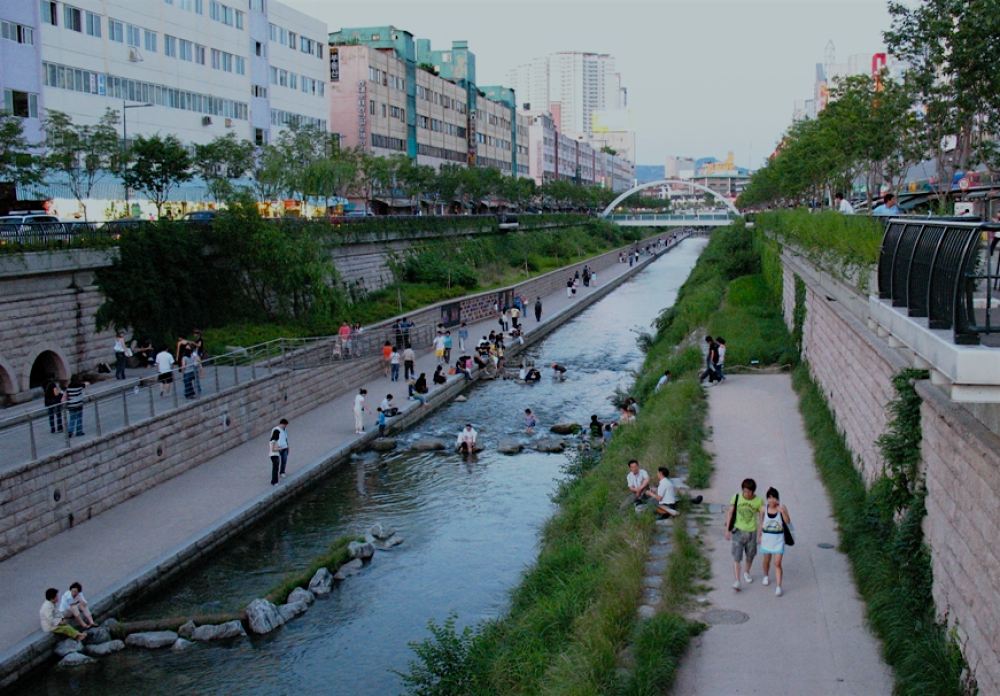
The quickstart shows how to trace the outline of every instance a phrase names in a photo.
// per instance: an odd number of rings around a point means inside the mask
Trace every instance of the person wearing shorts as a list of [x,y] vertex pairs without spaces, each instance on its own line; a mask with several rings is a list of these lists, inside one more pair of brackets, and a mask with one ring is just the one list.
[[742,577],[743,581],[748,584],[752,583],[751,567],[757,552],[757,539],[760,528],[760,512],[764,504],[762,499],[756,495],[756,482],[748,477],[741,484],[741,493],[734,496],[726,522],[725,539],[731,542],[731,551],[734,561],[734,572],[735,580],[732,586],[735,591],[741,590],[740,565],[741,561],[746,561]]
[[158,370],[158,380],[160,387],[160,393],[161,397],[170,393],[173,380],[173,368],[176,363],[174,357],[165,348],[156,355],[155,360]]
[[779,597],[783,595],[782,585],[783,575],[782,561],[785,548],[785,527],[791,527],[790,517],[786,507],[780,503],[780,496],[776,488],[770,487],[766,493],[766,505],[761,509],[758,541],[763,558],[763,575],[762,584],[769,585],[769,569],[772,559],[775,567],[776,585],[775,595]]

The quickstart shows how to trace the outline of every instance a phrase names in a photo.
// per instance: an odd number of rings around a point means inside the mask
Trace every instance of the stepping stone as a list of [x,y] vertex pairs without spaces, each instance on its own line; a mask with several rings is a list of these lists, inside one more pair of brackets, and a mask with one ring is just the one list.
[[662,576],[656,575],[646,575],[643,579],[643,586],[650,588],[658,588],[662,586],[663,582]]
[[644,568],[644,575],[662,575],[666,570],[666,560],[652,560],[645,563]]
[[657,589],[653,588],[644,588],[642,594],[642,601],[648,604],[658,604],[663,600],[661,592]]
[[650,619],[655,617],[657,613],[655,607],[649,605],[643,604],[638,608],[638,614],[640,619]]
[[671,547],[668,545],[655,545],[650,547],[649,552],[650,559],[662,559],[667,557],[671,552]]

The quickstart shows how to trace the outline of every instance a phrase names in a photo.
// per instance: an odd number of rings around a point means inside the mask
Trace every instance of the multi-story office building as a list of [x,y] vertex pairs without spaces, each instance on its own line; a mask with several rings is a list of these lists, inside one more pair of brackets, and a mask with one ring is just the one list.
[[517,115],[513,92],[497,87],[479,88],[475,81],[475,57],[465,41],[454,41],[450,50],[432,50],[427,40],[415,41],[412,33],[391,26],[343,29],[330,34],[330,123],[344,147],[357,147],[376,154],[405,154],[419,163],[440,167],[443,163],[493,167],[508,174],[527,175],[526,152],[518,142],[518,133],[526,133],[526,125]]
[[[4,22],[4,45],[0,50],[0,79],[16,110],[22,111],[20,94],[27,92],[29,119],[50,109],[66,112],[78,123],[95,123],[109,107],[127,118],[128,135],[169,133],[188,143],[203,143],[230,132],[258,143],[267,142],[275,132],[293,122],[310,123],[326,130],[328,114],[326,28],[322,23],[272,0],[4,0],[0,9]],[[149,103],[148,108],[123,109]]]
[[40,6],[37,0],[4,0],[0,5],[0,92],[3,98],[0,108],[22,118],[25,134],[30,141],[37,141],[41,136],[41,117],[44,112],[44,98],[42,86],[41,59],[41,40],[38,29],[40,21]]

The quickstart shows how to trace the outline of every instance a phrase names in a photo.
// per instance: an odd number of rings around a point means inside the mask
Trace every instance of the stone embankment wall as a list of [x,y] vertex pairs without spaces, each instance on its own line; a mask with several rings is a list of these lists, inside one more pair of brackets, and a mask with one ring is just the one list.
[[[0,473],[0,559],[14,555],[183,472],[264,432],[279,416],[293,418],[377,377],[383,368],[379,356],[299,370],[279,370],[258,379],[202,399],[181,410],[170,412],[85,442],[61,453]],[[565,286],[566,279],[586,264],[601,271],[617,263],[618,250],[532,279],[512,288],[530,297],[543,296]],[[416,324],[435,325],[441,318],[443,303],[412,313],[409,318]],[[500,290],[472,296],[492,300]],[[429,346],[413,346],[425,351]]]
[[[1000,585],[1000,550],[991,538],[1000,517],[1000,439],[975,414],[995,411],[996,405],[975,405],[972,409],[953,402],[927,380],[916,385],[921,398],[922,466],[927,486],[925,533],[931,552],[934,597],[938,618],[955,629],[964,655],[983,694],[1000,694]],[[807,284],[802,351],[814,379],[825,394],[838,426],[855,456],[856,465],[869,482],[880,472],[882,463],[874,440],[884,432],[888,419],[885,406],[895,397],[891,382],[892,375],[911,364],[906,351],[897,351],[882,337],[871,330],[857,308],[866,306],[864,299],[786,250],[783,256],[783,312],[790,329],[793,323],[796,274]]]
[[0,313],[0,397],[16,401],[32,397],[31,372],[37,360],[41,369],[54,371],[59,378],[66,379],[72,372],[113,360],[113,331],[95,332],[95,314],[104,299],[94,284],[94,270],[109,263],[110,255],[107,251],[69,250],[63,251],[0,256],[0,294],[2,305]]

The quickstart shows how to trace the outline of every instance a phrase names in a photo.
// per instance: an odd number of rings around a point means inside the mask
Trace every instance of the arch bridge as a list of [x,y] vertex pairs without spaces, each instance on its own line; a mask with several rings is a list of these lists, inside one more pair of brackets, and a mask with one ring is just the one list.
[[[730,225],[734,218],[740,215],[740,211],[729,201],[720,197],[718,193],[702,185],[683,180],[663,179],[636,186],[621,194],[606,207],[599,216],[620,225],[628,226],[703,227],[712,227]],[[715,210],[711,211],[687,213],[645,214],[613,214],[614,209],[622,202],[638,192],[666,184],[679,184],[708,193],[722,203],[728,211]]]

